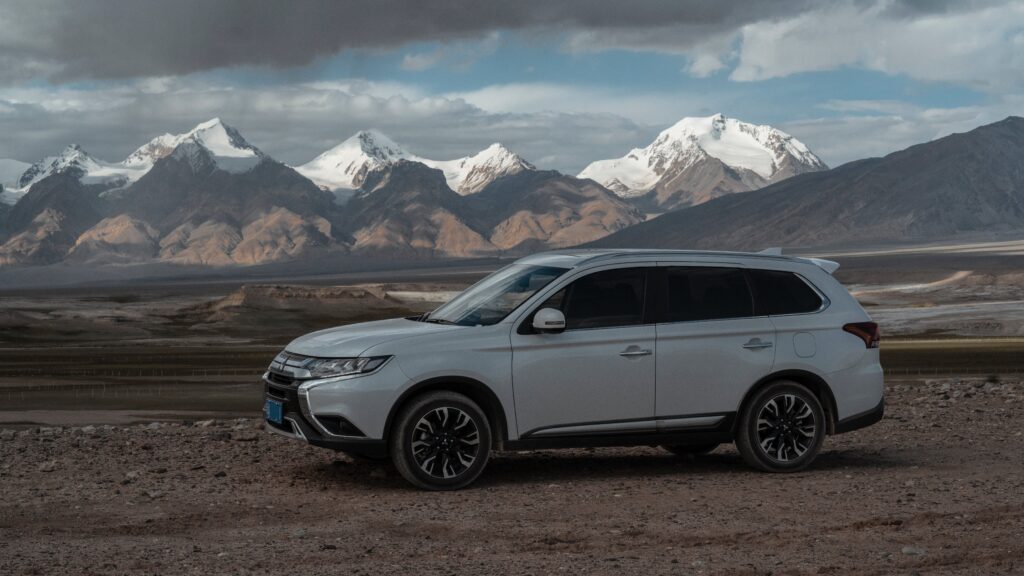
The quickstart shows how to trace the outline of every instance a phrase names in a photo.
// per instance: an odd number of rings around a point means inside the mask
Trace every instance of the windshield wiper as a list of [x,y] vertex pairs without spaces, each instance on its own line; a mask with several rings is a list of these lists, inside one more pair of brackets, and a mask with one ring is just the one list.
[[457,325],[457,323],[449,320],[438,318],[433,318],[425,317],[420,320],[423,322],[439,324],[448,325]]

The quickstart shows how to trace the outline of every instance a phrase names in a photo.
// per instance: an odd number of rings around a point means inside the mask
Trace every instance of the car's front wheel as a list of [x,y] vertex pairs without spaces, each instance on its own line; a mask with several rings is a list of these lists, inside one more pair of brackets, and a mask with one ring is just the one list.
[[808,388],[795,382],[781,380],[772,383],[757,392],[741,413],[736,442],[739,452],[748,464],[761,470],[773,472],[791,472],[800,470],[809,465],[820,451],[826,432],[825,416],[820,401]]
[[465,487],[475,480],[483,470],[490,455],[491,431],[485,414],[476,403],[464,395],[449,391],[437,391],[423,394],[410,401],[399,413],[390,437],[390,455],[397,469],[406,480],[419,488],[431,490],[455,490]]

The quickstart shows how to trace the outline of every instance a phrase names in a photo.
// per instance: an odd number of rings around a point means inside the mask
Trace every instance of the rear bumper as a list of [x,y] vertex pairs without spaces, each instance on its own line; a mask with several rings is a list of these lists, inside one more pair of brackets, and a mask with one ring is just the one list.
[[884,397],[882,397],[876,407],[864,412],[850,416],[839,421],[836,425],[835,433],[839,434],[848,432],[867,427],[880,421],[884,415]]

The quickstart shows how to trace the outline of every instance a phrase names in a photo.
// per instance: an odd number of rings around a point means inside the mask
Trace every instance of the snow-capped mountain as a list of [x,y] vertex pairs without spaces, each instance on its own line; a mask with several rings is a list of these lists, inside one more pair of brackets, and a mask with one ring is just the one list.
[[318,156],[311,161],[294,169],[322,187],[332,190],[353,190],[359,188],[369,172],[404,160],[418,162],[442,171],[450,188],[462,195],[474,194],[498,177],[514,174],[523,170],[534,170],[532,165],[502,145],[496,143],[474,155],[452,160],[434,160],[414,155],[377,130],[364,130]]
[[295,167],[296,171],[308,178],[318,185],[331,190],[342,189],[354,190],[360,186],[369,172],[402,159],[411,159],[412,156],[381,132],[374,130],[363,130],[334,147],[322,153],[308,163]]
[[421,159],[419,161],[433,168],[442,170],[449,187],[461,195],[475,194],[499,177],[508,176],[527,170],[535,170],[534,166],[501,144],[495,143],[475,155],[448,161],[440,161]]
[[132,153],[121,164],[126,167],[141,170],[143,174],[150,169],[157,160],[169,155],[182,144],[187,143],[195,144],[210,153],[219,168],[229,172],[239,173],[249,170],[265,158],[265,154],[247,142],[236,129],[225,124],[218,118],[214,118],[198,125],[188,132],[174,135],[168,133],[155,138]]
[[69,145],[59,155],[44,158],[22,170],[9,187],[3,178],[4,190],[0,197],[0,201],[12,205],[27,192],[32,185],[53,174],[73,174],[84,184],[107,184],[113,187],[121,187],[135,182],[148,172],[156,161],[182,147],[179,153],[191,156],[195,162],[207,162],[207,155],[219,169],[229,172],[238,173],[250,170],[265,158],[265,154],[250,144],[233,128],[225,124],[217,117],[198,125],[188,132],[176,135],[166,134],[159,136],[136,150],[123,161],[116,163],[105,162],[92,157],[78,144]]
[[121,186],[136,180],[144,174],[143,170],[118,163],[107,163],[96,159],[90,155],[78,144],[71,144],[57,155],[44,158],[25,169],[15,183],[0,196],[0,200],[11,205],[27,193],[31,186],[49,176],[57,174],[69,174],[77,178],[84,184],[107,184],[111,186]]
[[687,117],[665,130],[647,147],[633,149],[625,157],[592,162],[578,176],[595,180],[624,197],[641,197],[649,194],[656,205],[668,209],[701,203],[715,197],[734,192],[752,190],[799,173],[828,169],[826,165],[801,142],[786,133],[767,125],[754,125],[718,114],[708,117]]

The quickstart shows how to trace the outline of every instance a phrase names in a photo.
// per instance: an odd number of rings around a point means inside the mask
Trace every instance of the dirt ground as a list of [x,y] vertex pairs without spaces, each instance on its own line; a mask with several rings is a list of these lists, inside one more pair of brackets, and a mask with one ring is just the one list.
[[990,382],[981,379],[890,382],[887,417],[873,428],[830,438],[813,468],[793,475],[771,475],[749,471],[730,445],[700,459],[681,459],[655,448],[550,451],[498,454],[475,486],[457,493],[428,493],[409,488],[388,465],[359,462],[261,431],[259,420],[226,420],[122,426],[5,429],[0,432],[0,574],[963,574],[1024,573],[1024,384],[1018,381]]

